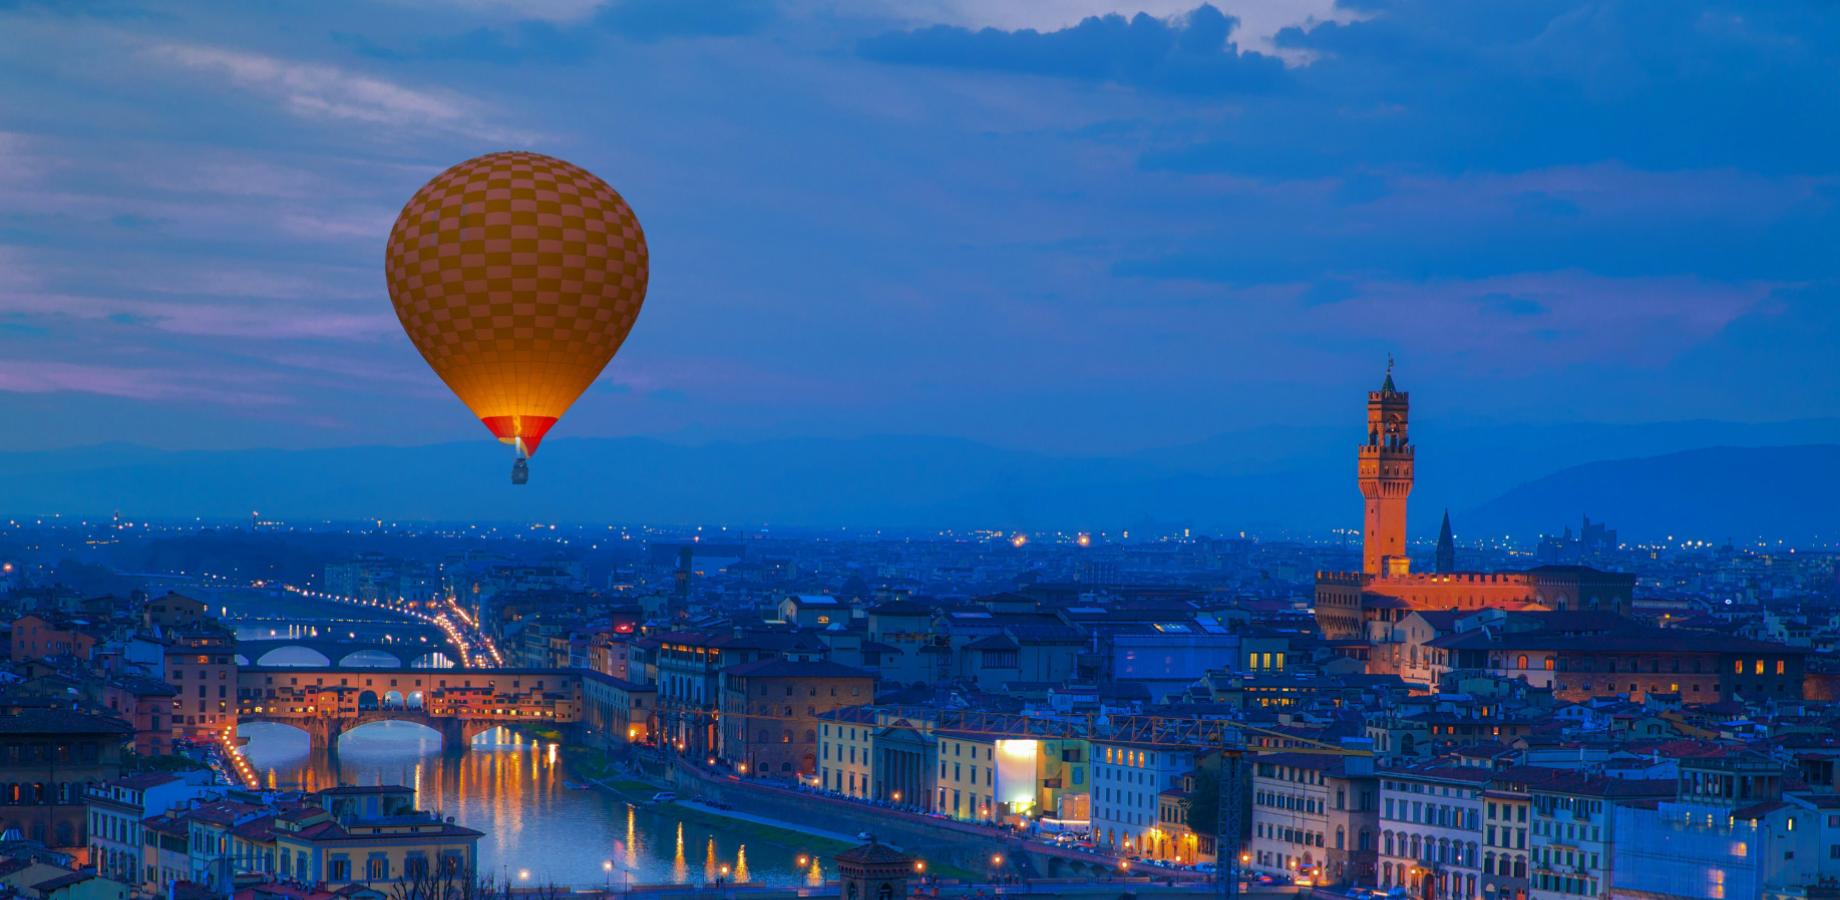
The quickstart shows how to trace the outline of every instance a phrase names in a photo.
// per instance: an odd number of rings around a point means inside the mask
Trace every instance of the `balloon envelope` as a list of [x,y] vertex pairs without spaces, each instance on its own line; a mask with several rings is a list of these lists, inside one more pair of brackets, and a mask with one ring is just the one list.
[[570,163],[530,152],[503,152],[478,157],[445,170],[415,193],[396,220],[388,242],[385,271],[393,304],[407,334],[434,371],[497,437],[533,453],[541,439],[605,367],[627,336],[643,304],[648,278],[648,252],[640,225],[623,198],[599,178]]

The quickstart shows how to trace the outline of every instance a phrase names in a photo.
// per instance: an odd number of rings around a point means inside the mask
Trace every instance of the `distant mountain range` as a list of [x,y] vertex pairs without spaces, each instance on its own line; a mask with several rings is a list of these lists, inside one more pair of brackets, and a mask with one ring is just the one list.
[[1576,523],[1582,511],[1619,529],[1624,540],[1666,538],[1746,543],[1758,538],[1840,540],[1840,445],[1751,448],[1715,447],[1642,458],[1596,462],[1567,468],[1523,484],[1463,514],[1463,520],[1472,533],[1521,533],[1527,522]]
[[[408,447],[170,452],[123,444],[0,455],[11,476],[0,483],[0,513],[102,515],[117,510],[134,517],[242,519],[254,509],[283,520],[561,521],[910,528],[967,527],[1106,530],[1159,525],[1190,526],[1211,533],[1301,534],[1359,525],[1359,498],[1353,483],[1355,437],[1342,429],[1293,428],[1222,435],[1198,444],[1112,457],[1063,455],[1001,448],[953,438],[898,436],[681,444],[649,438],[557,438],[545,443],[526,487],[508,484],[509,452],[489,441]],[[1768,535],[1800,540],[1840,532],[1840,420],[1775,424],[1671,423],[1666,425],[1419,429],[1413,532],[1429,537],[1444,507],[1452,508],[1459,535],[1552,533],[1589,513],[1635,539],[1685,533],[1708,539]]]

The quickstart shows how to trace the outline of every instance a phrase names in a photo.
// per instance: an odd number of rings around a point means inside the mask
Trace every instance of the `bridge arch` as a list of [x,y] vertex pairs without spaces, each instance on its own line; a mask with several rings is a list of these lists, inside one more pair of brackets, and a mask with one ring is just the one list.
[[412,710],[420,710],[424,708],[424,695],[422,690],[411,690],[405,697],[405,708]]
[[338,661],[337,665],[344,668],[395,668],[404,666],[401,658],[390,652],[376,647],[366,647],[344,654]]
[[376,711],[380,706],[378,694],[372,690],[363,690],[358,696],[357,704],[359,711]]
[[309,646],[290,644],[268,650],[260,655],[254,665],[268,667],[329,667],[333,662],[322,652]]
[[369,714],[359,716],[341,732],[341,736],[349,735],[360,730],[387,723],[413,726],[421,731],[432,734],[444,744],[446,737],[441,723],[425,716],[392,716],[388,710],[370,710]]
[[399,690],[392,689],[385,692],[382,698],[382,704],[384,709],[402,709],[406,708],[405,698],[403,693]]

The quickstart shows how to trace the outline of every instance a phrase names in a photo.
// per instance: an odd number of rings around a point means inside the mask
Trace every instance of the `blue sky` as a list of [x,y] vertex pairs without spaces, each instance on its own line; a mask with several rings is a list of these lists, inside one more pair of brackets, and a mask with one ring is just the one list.
[[485,438],[401,336],[382,283],[383,244],[394,215],[419,185],[450,164],[493,149],[530,148],[585,165],[625,194],[647,229],[654,269],[649,301],[621,355],[554,434],[688,438],[926,433],[1074,453],[1170,445],[1238,428],[1347,422],[1392,351],[1423,415],[1480,423],[1840,417],[1840,11],[1823,3],[1729,4],[1693,0],[1164,3],[1159,0],[777,0],[577,0],[250,4],[0,3],[0,387],[7,449],[123,440],[168,447],[314,446]]

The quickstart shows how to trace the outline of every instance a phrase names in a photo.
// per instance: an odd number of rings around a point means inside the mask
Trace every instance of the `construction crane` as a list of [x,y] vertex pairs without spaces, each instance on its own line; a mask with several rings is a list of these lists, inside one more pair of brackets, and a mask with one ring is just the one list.
[[[1240,870],[1247,861],[1240,849],[1245,844],[1245,821],[1239,800],[1250,785],[1249,757],[1276,753],[1371,757],[1372,750],[1337,745],[1298,736],[1277,729],[1229,720],[1189,716],[1123,715],[1086,715],[1076,718],[1058,718],[976,710],[872,706],[874,723],[890,723],[903,720],[924,723],[929,731],[998,737],[1040,739],[1084,739],[1145,745],[1212,749],[1219,752],[1216,896],[1230,899],[1238,896]],[[845,721],[812,715],[730,712],[679,706],[661,707],[661,714],[707,719],[711,725],[725,719],[814,724]],[[1269,742],[1250,747],[1244,737],[1255,734]]]

